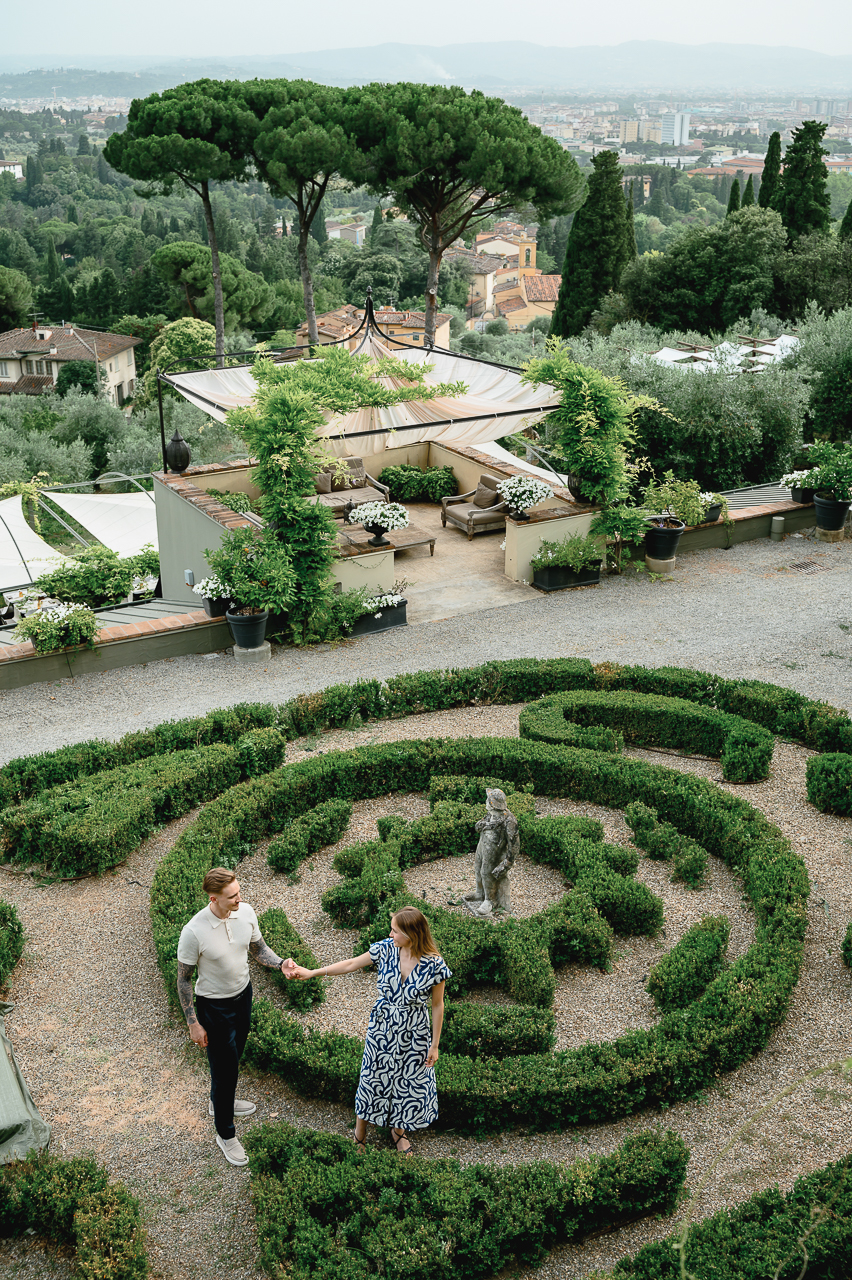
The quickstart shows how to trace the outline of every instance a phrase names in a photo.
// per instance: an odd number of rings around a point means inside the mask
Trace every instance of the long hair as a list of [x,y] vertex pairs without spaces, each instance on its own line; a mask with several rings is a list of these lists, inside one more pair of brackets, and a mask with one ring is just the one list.
[[411,953],[418,960],[425,955],[440,955],[438,948],[432,935],[428,920],[418,908],[411,906],[406,906],[394,913],[392,920],[396,922],[397,927],[408,937]]

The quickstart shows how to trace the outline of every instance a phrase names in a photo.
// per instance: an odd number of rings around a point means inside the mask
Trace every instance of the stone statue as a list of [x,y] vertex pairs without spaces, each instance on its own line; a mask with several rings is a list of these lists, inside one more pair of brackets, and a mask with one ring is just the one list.
[[511,909],[508,875],[519,849],[518,821],[508,808],[504,791],[495,788],[486,790],[486,816],[476,823],[476,830],[481,833],[475,853],[475,890],[463,898],[469,909],[475,916],[489,917],[495,908],[509,913]]

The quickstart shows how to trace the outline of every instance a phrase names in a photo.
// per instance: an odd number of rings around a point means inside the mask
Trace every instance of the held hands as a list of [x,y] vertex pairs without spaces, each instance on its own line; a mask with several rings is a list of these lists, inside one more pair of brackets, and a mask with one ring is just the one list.
[[427,1054],[424,1065],[425,1068],[434,1068],[435,1065],[439,1056],[439,1050],[437,1045],[431,1045]]
[[305,980],[315,975],[313,971],[297,965],[292,958],[288,958],[282,963],[281,970],[283,976],[289,980],[295,979],[300,980]]

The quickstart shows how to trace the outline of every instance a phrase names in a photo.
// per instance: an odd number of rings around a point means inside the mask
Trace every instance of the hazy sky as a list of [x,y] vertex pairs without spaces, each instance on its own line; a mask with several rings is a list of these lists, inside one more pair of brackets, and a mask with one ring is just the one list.
[[48,0],[38,6],[36,21],[31,6],[7,4],[0,36],[0,71],[5,54],[32,59],[32,66],[67,63],[86,66],[86,54],[218,57],[252,54],[285,56],[311,50],[343,48],[393,42],[434,45],[518,39],[557,46],[610,45],[639,38],[696,44],[715,42],[793,46],[834,54],[852,54],[852,16],[848,0],[822,0],[806,6],[798,0],[716,1],[710,6],[662,0],[611,0],[605,5],[569,4],[562,0],[539,0],[538,4],[519,5],[516,0],[432,0],[427,4],[392,4],[385,0],[323,0],[309,5],[302,0],[240,0],[149,0],[132,10],[117,6],[110,0],[81,0],[75,5]]

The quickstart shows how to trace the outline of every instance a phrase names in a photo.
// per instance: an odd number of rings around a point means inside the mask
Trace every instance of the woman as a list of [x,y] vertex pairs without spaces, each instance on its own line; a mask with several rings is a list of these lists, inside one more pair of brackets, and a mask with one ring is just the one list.
[[[365,1150],[366,1124],[390,1125],[392,1138],[399,1154],[410,1156],[413,1152],[404,1131],[424,1129],[434,1122],[438,1114],[434,1067],[439,1055],[445,980],[452,975],[438,952],[425,915],[415,907],[407,906],[392,916],[390,938],[372,944],[363,955],[311,971],[286,960],[283,971],[288,978],[302,979],[347,973],[375,964],[378,969],[378,997],[370,1016],[355,1104],[356,1117],[355,1142],[361,1153]],[[432,1014],[431,1035],[428,1008],[431,1000]]]

